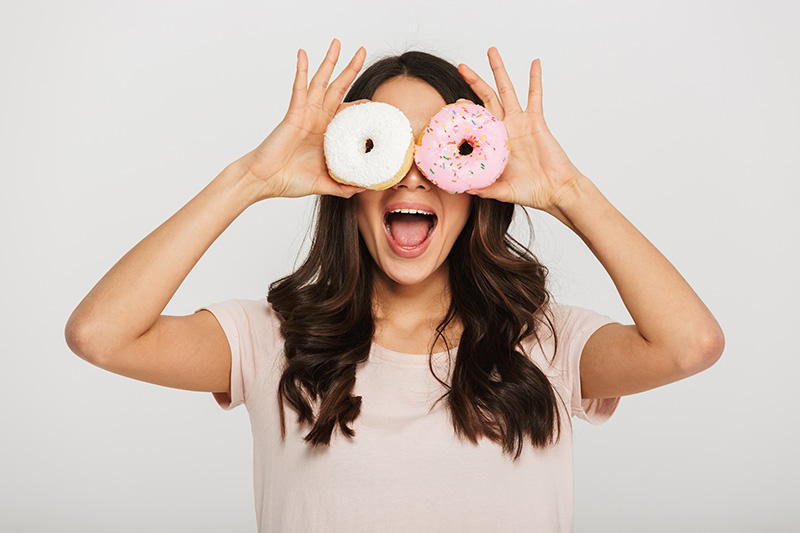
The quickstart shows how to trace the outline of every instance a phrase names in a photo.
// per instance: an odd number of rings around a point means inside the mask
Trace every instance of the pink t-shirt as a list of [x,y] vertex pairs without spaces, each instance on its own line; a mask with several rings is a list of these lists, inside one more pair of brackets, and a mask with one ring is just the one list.
[[[350,425],[357,435],[351,440],[334,430],[330,448],[313,451],[303,440],[309,429],[297,425],[295,411],[286,403],[286,442],[282,443],[276,390],[284,359],[278,317],[266,300],[234,300],[204,307],[215,315],[228,339],[232,351],[231,394],[213,394],[222,408],[228,410],[244,402],[248,411],[254,440],[254,473],[255,505],[259,532],[401,532],[573,531],[573,458],[571,414],[599,426],[615,411],[620,398],[581,400],[579,362],[583,346],[594,331],[614,320],[589,310],[553,304],[559,350],[552,368],[539,347],[533,341],[524,346],[572,411],[562,418],[561,441],[544,452],[526,441],[521,457],[514,463],[497,444],[484,438],[476,445],[457,439],[442,400],[430,414],[429,407],[445,390],[431,374],[427,364],[428,355],[398,353],[373,344],[368,361],[358,367],[354,395],[362,397],[361,415]],[[447,351],[433,355],[441,379],[447,375]],[[552,338],[543,342],[545,352],[552,354]]]

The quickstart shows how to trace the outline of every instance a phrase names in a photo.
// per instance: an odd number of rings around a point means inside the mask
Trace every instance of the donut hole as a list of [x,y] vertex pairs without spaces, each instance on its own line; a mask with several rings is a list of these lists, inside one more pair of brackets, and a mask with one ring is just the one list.
[[367,140],[366,138],[365,149],[365,153],[368,153],[373,149],[374,145],[373,140],[368,138]]
[[458,148],[460,155],[465,156],[471,154],[473,151],[473,147],[466,139],[461,142]]

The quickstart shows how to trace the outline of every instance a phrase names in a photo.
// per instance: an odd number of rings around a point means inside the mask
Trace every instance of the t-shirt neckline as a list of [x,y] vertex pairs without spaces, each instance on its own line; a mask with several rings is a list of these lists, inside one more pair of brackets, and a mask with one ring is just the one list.
[[[413,354],[398,352],[381,346],[373,341],[371,344],[371,355],[378,359],[389,361],[395,363],[415,366],[422,365],[428,365],[429,354]],[[434,365],[446,363],[450,352],[457,353],[457,346],[451,348],[449,352],[445,351],[439,352],[432,354],[432,361]]]

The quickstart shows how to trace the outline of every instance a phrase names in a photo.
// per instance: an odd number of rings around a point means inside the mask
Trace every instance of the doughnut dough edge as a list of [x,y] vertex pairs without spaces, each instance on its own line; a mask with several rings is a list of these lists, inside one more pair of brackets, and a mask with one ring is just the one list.
[[[367,102],[345,108],[332,119],[324,134],[324,154],[329,175],[336,181],[343,184],[374,190],[386,189],[401,181],[410,168],[414,161],[415,140],[410,123],[405,115],[396,107],[380,102]],[[372,146],[367,152],[368,141]]]

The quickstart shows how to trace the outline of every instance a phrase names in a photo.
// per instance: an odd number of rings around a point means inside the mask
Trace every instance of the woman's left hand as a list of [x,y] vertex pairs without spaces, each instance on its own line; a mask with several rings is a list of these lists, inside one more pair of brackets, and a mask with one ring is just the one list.
[[539,59],[534,60],[531,65],[527,108],[523,110],[518,101],[513,86],[497,49],[493,47],[487,52],[500,97],[489,85],[465,64],[459,65],[458,69],[463,78],[483,101],[486,108],[506,125],[509,137],[508,142],[510,154],[506,168],[495,183],[482,189],[466,191],[483,198],[492,198],[500,201],[519,204],[543,210],[555,215],[558,211],[559,198],[571,190],[582,175],[569,159],[549,130],[543,117],[542,102],[541,67]]

